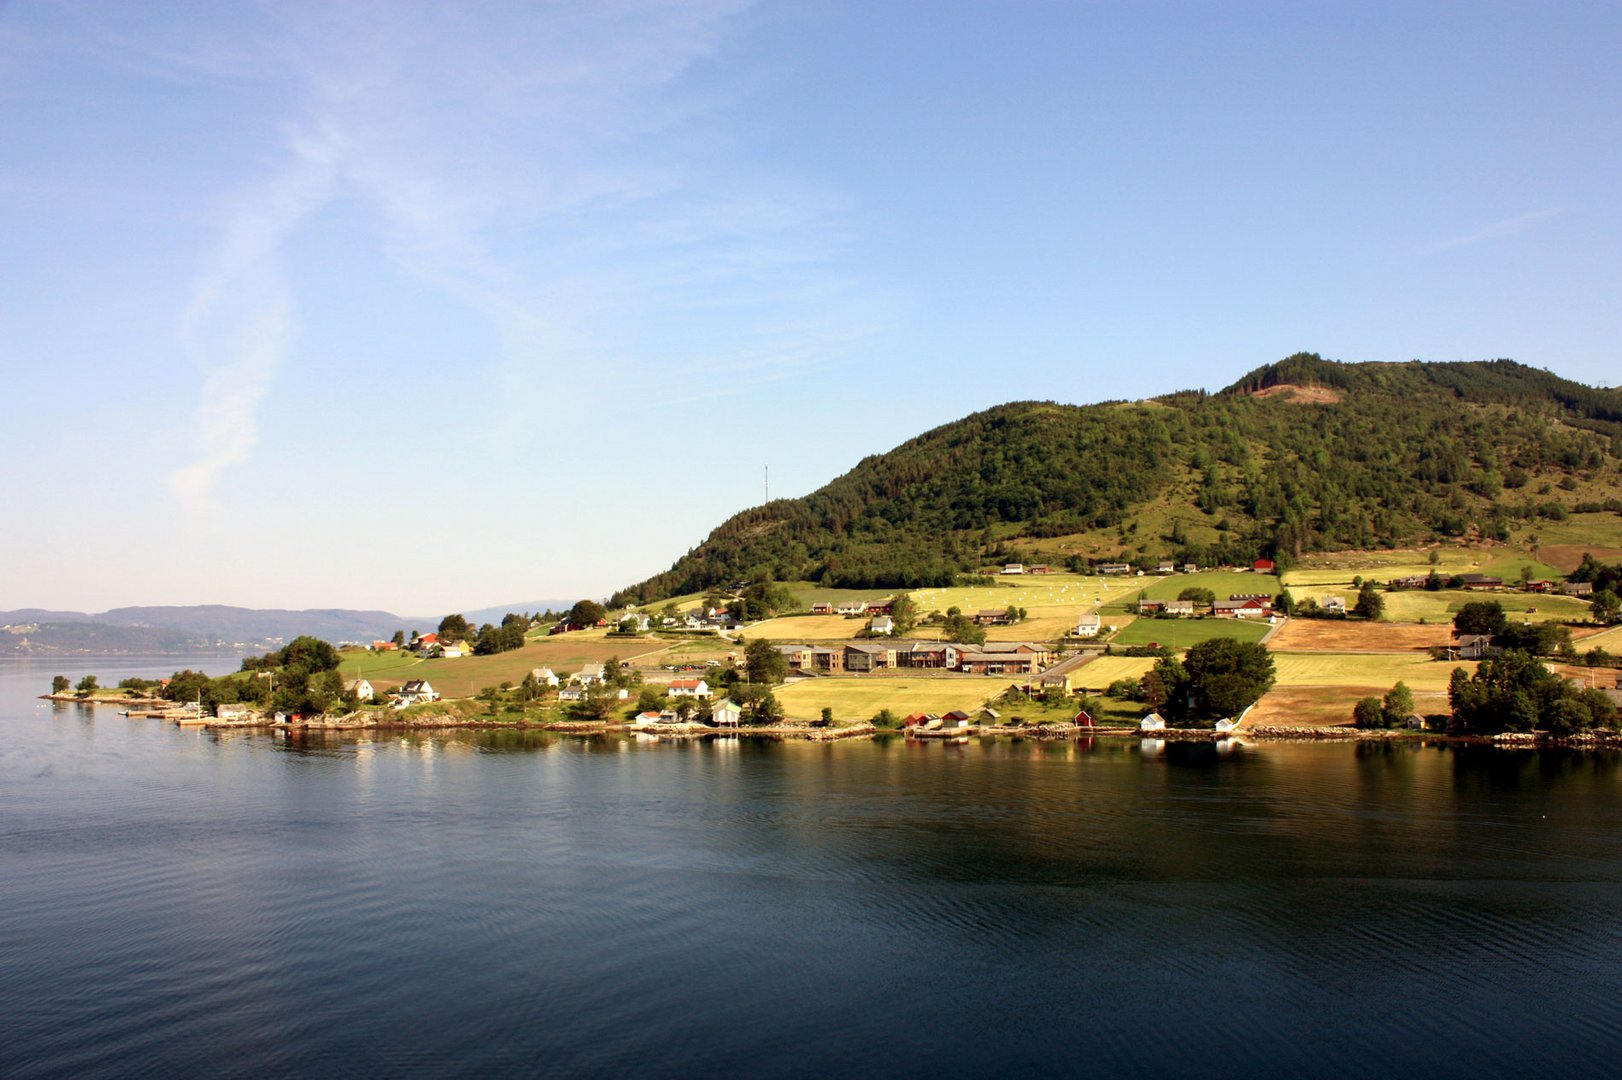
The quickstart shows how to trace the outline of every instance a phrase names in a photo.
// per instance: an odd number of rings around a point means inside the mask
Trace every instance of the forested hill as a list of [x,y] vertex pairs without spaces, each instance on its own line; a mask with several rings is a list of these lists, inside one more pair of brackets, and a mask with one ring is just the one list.
[[1186,391],[1151,400],[1078,406],[1024,401],[998,406],[929,431],[884,454],[871,456],[815,493],[746,510],[725,522],[669,570],[616,595],[615,601],[648,601],[765,574],[780,580],[813,579],[830,586],[887,587],[940,584],[1006,558],[1079,565],[1089,560],[1177,559],[1207,564],[1412,542],[1436,536],[1503,535],[1516,520],[1622,505],[1622,390],[1588,387],[1515,362],[1342,364],[1301,353],[1252,372],[1218,393]]

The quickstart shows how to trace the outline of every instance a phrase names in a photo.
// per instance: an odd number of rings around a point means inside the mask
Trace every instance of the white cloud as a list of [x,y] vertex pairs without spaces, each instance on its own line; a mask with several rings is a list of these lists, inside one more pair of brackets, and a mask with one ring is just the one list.
[[1543,221],[1563,213],[1562,208],[1550,207],[1533,211],[1491,223],[1443,241],[1435,245],[1436,250],[1451,250],[1465,247],[1518,234]]

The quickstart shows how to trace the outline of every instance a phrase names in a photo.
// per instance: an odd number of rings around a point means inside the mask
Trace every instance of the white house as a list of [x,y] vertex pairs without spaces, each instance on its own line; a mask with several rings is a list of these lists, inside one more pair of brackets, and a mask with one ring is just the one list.
[[440,655],[444,658],[448,659],[455,658],[461,658],[466,655],[464,646],[459,644],[448,645],[443,647]]
[[560,683],[558,676],[548,667],[537,668],[532,670],[531,675],[541,684],[555,689]]
[[587,686],[604,681],[604,665],[600,663],[589,663],[583,666],[581,670],[571,677],[571,682],[576,682]]
[[687,697],[696,698],[709,698],[711,691],[704,679],[678,678],[670,683],[667,691],[669,696],[673,698]]
[[1156,713],[1151,713],[1143,718],[1140,722],[1140,731],[1163,730],[1166,728],[1165,720]]
[[894,620],[889,616],[877,616],[870,620],[868,628],[873,633],[889,635],[894,633]]
[[366,702],[374,701],[375,692],[368,680],[362,679],[345,681],[344,688],[345,693],[353,692],[358,700]]
[[579,702],[585,700],[585,689],[580,686],[571,685],[561,690],[559,694],[559,700],[562,702]]
[[1007,575],[1021,575],[1025,573],[1025,568],[1023,564],[1019,563],[1010,563],[1003,566],[1001,573]]
[[426,680],[413,680],[405,683],[396,694],[396,702],[398,707],[440,700],[439,695]]
[[841,615],[852,616],[858,616],[864,614],[866,610],[866,606],[865,602],[859,601],[846,601],[839,604],[836,609],[837,613]]
[[1096,637],[1101,629],[1101,617],[1095,613],[1080,616],[1074,632],[1075,636],[1086,638]]
[[1326,613],[1346,614],[1347,608],[1345,599],[1340,596],[1324,596],[1319,601],[1319,608]]
[[741,717],[741,709],[739,705],[729,699],[724,699],[712,707],[711,716],[713,722],[719,726],[728,727],[738,727]]

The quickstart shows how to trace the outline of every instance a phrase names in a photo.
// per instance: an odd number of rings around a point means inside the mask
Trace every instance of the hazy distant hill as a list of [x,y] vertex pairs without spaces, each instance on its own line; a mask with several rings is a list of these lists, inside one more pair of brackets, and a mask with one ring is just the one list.
[[[74,653],[182,652],[213,649],[223,651],[267,647],[307,633],[333,641],[384,638],[411,622],[386,612],[321,609],[299,611],[204,605],[127,607],[94,614],[33,609],[0,612],[0,625],[10,627],[0,638],[0,655],[48,655]],[[429,619],[418,619],[418,625],[429,625]]]
[[806,497],[772,502],[735,515],[665,572],[619,593],[615,599],[654,600],[764,573],[780,580],[811,579],[832,586],[883,587],[937,584],[1003,558],[1049,561],[1154,558],[1243,562],[1265,554],[1288,559],[1309,551],[1375,547],[1439,536],[1503,533],[1513,523],[1585,509],[1622,508],[1622,391],[1588,387],[1515,362],[1342,364],[1299,354],[1249,373],[1221,392],[1187,391],[1149,400],[1080,406],[1045,402],[1008,403],[945,425],[871,458]]
[[[388,638],[397,630],[426,632],[438,626],[441,616],[401,617],[388,612],[341,609],[254,609],[217,605],[123,607],[96,614],[31,608],[0,612],[0,625],[9,628],[0,635],[0,655],[181,653],[199,651],[249,651],[272,647],[306,633],[334,642]],[[553,600],[462,612],[472,623],[498,622],[507,611],[527,613],[568,607],[573,601]]]

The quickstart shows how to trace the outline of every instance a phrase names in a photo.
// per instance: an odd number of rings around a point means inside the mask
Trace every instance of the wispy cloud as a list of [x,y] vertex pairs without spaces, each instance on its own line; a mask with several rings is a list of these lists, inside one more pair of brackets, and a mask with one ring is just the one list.
[[[297,314],[281,254],[286,241],[328,203],[363,207],[379,225],[383,250],[398,267],[454,297],[492,325],[501,350],[484,369],[457,373],[488,380],[511,425],[522,425],[562,378],[605,385],[606,372],[636,378],[653,339],[669,369],[682,367],[682,335],[708,379],[753,382],[812,363],[820,346],[839,348],[863,319],[852,289],[827,267],[845,239],[838,201],[792,180],[737,173],[728,167],[729,149],[706,121],[728,105],[724,95],[675,90],[675,82],[722,49],[746,0],[623,1],[542,6],[381,3],[324,8],[274,7],[267,55],[240,60],[234,46],[213,51],[190,39],[167,58],[209,80],[273,69],[286,79],[289,132],[281,161],[227,200],[220,240],[185,314],[186,340],[203,373],[197,456],[170,479],[186,506],[205,506],[220,474],[253,452],[258,411],[294,338]],[[738,330],[726,341],[707,340],[684,320],[725,305]]]
[[1452,250],[1506,237],[1526,231],[1541,222],[1561,214],[1564,209],[1557,207],[1547,207],[1494,222],[1440,242],[1434,245],[1434,250]]

